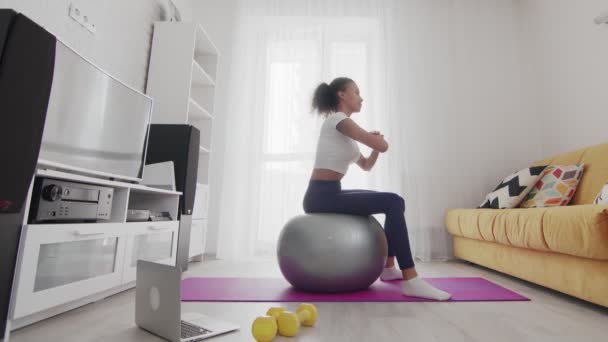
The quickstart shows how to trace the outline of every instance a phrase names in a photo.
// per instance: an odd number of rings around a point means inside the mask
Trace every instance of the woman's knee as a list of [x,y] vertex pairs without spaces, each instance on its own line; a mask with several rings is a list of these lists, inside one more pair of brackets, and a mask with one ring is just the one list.
[[311,208],[311,202],[310,200],[306,195],[302,202],[302,206],[305,213],[309,213],[312,211]]
[[315,205],[315,203],[311,203],[309,200],[308,202],[304,202],[303,205],[304,212],[307,214],[312,213],[319,212],[321,211],[319,205]]
[[403,197],[397,194],[393,193],[392,192],[391,201],[391,208],[401,211],[405,211],[405,201]]

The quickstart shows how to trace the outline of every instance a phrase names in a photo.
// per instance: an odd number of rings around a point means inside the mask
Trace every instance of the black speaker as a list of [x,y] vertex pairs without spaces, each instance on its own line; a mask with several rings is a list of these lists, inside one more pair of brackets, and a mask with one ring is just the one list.
[[0,114],[2,118],[0,126],[0,164],[2,168],[0,175],[0,259],[2,263],[0,270],[0,335],[4,337],[17,254],[26,198],[35,170],[40,148],[53,77],[56,41],[55,37],[26,17],[11,10],[1,9],[0,15]]
[[200,131],[194,126],[183,124],[151,124],[146,159],[146,164],[150,164],[169,161],[174,161],[176,190],[182,192],[179,204],[179,215],[180,223],[178,239],[177,259],[176,266],[181,267],[184,271],[188,269],[188,260],[190,236],[191,219],[197,182],[200,141]]
[[0,9],[0,61],[3,54],[4,48],[9,31],[14,19],[17,15],[15,11],[7,9]]
[[196,187],[199,157],[200,137],[200,131],[194,126],[183,124],[151,124],[146,159],[146,164],[150,164],[169,161],[173,161],[175,170],[176,184],[176,190],[184,193],[180,198],[180,203],[179,207],[180,215],[191,215],[193,210]]

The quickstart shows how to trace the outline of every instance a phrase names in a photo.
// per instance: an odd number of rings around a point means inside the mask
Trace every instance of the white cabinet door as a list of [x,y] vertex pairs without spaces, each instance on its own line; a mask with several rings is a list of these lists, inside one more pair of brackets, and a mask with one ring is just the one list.
[[125,244],[124,223],[95,223],[93,224],[55,224],[25,225],[24,230],[24,242],[22,259],[17,270],[14,318],[18,318],[97,293],[119,285],[121,281]]
[[123,274],[122,283],[127,283],[135,281],[137,260],[153,261],[170,265],[175,265],[179,225],[179,221],[159,221],[155,222],[127,223],[128,229],[128,235]]
[[202,226],[202,233],[201,231],[202,236],[201,251],[200,250],[201,255],[204,254],[206,245],[206,237],[208,228],[207,226],[208,220],[201,220]]
[[196,219],[207,219],[208,203],[208,199],[209,189],[208,185],[199,183],[196,188],[194,204],[193,212],[192,216],[193,220]]
[[198,220],[200,219],[193,219],[192,221],[190,237],[190,241],[189,256],[190,258],[198,255],[202,255],[204,251],[205,244],[205,240],[207,225],[207,219]]

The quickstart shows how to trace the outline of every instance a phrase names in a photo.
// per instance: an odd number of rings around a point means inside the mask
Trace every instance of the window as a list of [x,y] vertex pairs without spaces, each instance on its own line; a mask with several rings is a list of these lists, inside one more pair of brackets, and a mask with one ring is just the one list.
[[[373,34],[373,20],[345,20],[340,23],[332,19],[325,22],[294,27],[275,35],[267,41],[265,95],[263,115],[264,127],[261,157],[261,174],[259,188],[259,210],[256,249],[257,255],[273,255],[280,230],[290,218],[303,213],[302,201],[313,166],[319,130],[324,119],[310,112],[312,93],[321,80],[328,82],[339,76],[348,76],[356,81],[364,98],[364,109],[353,117],[362,127],[369,127],[370,118],[366,114],[366,95],[374,70],[374,65],[370,63],[370,40]],[[366,188],[368,184],[366,173],[352,165],[342,183],[350,188]],[[361,152],[365,155],[369,154],[369,148],[360,144]]]

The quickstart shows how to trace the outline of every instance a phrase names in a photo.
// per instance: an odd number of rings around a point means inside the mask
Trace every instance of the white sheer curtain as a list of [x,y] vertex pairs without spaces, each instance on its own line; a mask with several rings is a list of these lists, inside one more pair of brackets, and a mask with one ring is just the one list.
[[[389,152],[381,155],[372,172],[363,172],[354,164],[343,181],[343,188],[364,188],[398,193],[406,199],[406,217],[415,256],[420,260],[445,259],[451,256],[450,241],[444,229],[445,208],[476,205],[505,169],[525,160],[517,153],[502,153],[499,157],[492,149],[496,144],[489,139],[503,134],[492,129],[497,121],[509,128],[518,126],[503,118],[504,114],[525,115],[517,70],[519,63],[516,54],[517,2],[494,0],[429,1],[353,0],[332,1],[318,0],[246,0],[239,3],[229,86],[231,96],[227,107],[222,191],[219,217],[218,258],[239,260],[259,256],[274,257],[277,235],[289,218],[302,213],[302,200],[312,168],[318,132],[322,119],[310,114],[310,102],[313,90],[322,81],[330,82],[336,76],[352,77],[360,86],[364,102],[363,111],[352,118],[367,130],[381,130],[390,144]],[[371,151],[360,144],[363,155]]]

